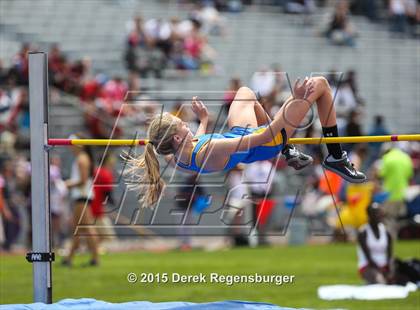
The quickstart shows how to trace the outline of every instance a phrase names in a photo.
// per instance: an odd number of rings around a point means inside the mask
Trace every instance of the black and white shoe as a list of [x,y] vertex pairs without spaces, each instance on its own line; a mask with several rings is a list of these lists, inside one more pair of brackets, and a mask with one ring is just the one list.
[[361,183],[365,182],[367,178],[363,173],[356,170],[353,165],[348,158],[347,153],[343,150],[341,159],[335,159],[332,155],[328,155],[322,163],[323,167],[339,175],[344,179],[349,182],[354,183]]
[[287,144],[281,153],[285,156],[287,164],[292,167],[296,170],[300,170],[313,163],[313,158],[310,156],[303,153],[293,145]]

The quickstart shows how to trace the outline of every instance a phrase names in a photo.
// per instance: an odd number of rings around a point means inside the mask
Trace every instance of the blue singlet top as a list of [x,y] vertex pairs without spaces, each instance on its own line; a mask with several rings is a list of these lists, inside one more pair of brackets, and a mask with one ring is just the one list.
[[[250,163],[257,161],[270,159],[277,156],[281,151],[283,147],[283,139],[286,139],[284,130],[282,133],[279,133],[268,143],[251,148],[245,151],[238,152],[231,154],[222,171],[228,171],[235,167],[238,163]],[[196,164],[196,157],[198,153],[211,139],[221,139],[243,137],[241,136],[263,132],[268,125],[264,125],[256,128],[248,128],[237,126],[232,127],[230,131],[222,134],[216,133],[208,134],[204,134],[197,137],[198,140],[195,145],[190,156],[190,161],[188,165],[185,164],[176,160],[176,163],[179,167],[201,173],[212,173],[220,171],[210,171],[203,169]]]

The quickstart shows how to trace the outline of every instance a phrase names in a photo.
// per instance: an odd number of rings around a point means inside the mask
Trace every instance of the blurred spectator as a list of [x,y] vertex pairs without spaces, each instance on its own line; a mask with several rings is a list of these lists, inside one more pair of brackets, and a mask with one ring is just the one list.
[[199,32],[201,25],[198,21],[194,20],[192,22],[193,26],[190,33],[184,39],[182,48],[183,50],[181,58],[179,63],[178,63],[181,69],[195,70],[200,68],[200,60],[202,55],[202,51],[205,43],[203,38]]
[[7,128],[9,127],[10,120],[9,122],[9,120],[15,108],[14,103],[8,95],[6,91],[0,89],[0,128],[1,132]]
[[345,81],[347,85],[351,90],[355,99],[358,104],[363,104],[363,101],[359,94],[359,90],[357,80],[358,82],[357,72],[354,70],[348,70],[346,74]]
[[[328,72],[328,73],[326,77],[332,89],[337,89],[338,85],[342,82],[343,78],[343,74],[342,72],[338,72],[336,68],[331,68]],[[335,93],[335,91],[331,92],[334,93]]]
[[303,14],[308,15],[314,13],[316,9],[316,4],[314,0],[287,0],[285,1],[284,2],[284,9],[286,13],[299,14]]
[[182,39],[184,37],[190,32],[192,28],[192,24],[191,20],[181,20],[176,16],[174,16],[170,18],[171,35],[171,39],[174,43],[175,42]]
[[337,201],[340,201],[340,196],[342,187],[344,182],[342,178],[336,174],[328,170],[324,170],[322,171],[317,171],[319,179],[318,187],[318,191],[324,195],[332,197]]
[[275,174],[275,169],[271,161],[266,160],[264,161],[259,161],[246,165],[246,168],[244,172],[246,181],[249,187],[250,197],[253,201],[254,205],[253,214],[253,223],[254,233],[258,233],[258,244],[261,245],[267,244],[266,235],[265,235],[267,223],[275,202],[271,200],[273,178]]
[[23,233],[22,238],[24,244],[27,248],[31,248],[32,242],[32,231],[31,227],[32,223],[31,212],[31,166],[29,161],[28,156],[21,153],[14,158],[16,177],[16,179],[19,189],[18,195],[21,213],[22,215],[22,221],[25,221],[26,225],[21,225],[24,229]]
[[92,214],[95,224],[99,226],[96,230],[98,234],[98,241],[102,241],[106,239],[112,239],[116,236],[113,228],[112,222],[105,213],[105,206],[108,204],[114,205],[112,193],[114,185],[114,178],[113,173],[116,161],[114,153],[108,151],[103,159],[102,165],[94,170],[94,196],[91,205]]
[[415,184],[420,184],[420,142],[411,142],[412,149],[411,153],[411,157],[413,161],[413,165],[415,170],[415,174],[413,180]]
[[261,70],[254,73],[251,79],[251,87],[258,95],[262,97],[266,97],[271,96],[273,92],[275,87],[275,74],[267,69],[268,68],[262,68]]
[[368,219],[368,223],[363,226],[359,229],[357,251],[359,272],[367,284],[386,284],[392,281],[391,267],[393,256],[392,243],[392,239],[390,234],[382,222],[382,212],[378,204],[374,203],[367,208]]
[[[368,135],[370,136],[374,136],[389,135],[389,131],[387,130],[385,125],[384,122],[384,117],[381,115],[375,115],[374,118],[374,123],[371,129],[369,130]],[[384,143],[370,143],[368,144],[369,150],[369,154],[368,167],[372,163],[377,159],[378,159],[380,155],[380,151],[383,144]]]
[[[6,158],[13,158],[19,151],[16,146],[16,138],[14,134],[9,131],[5,130],[7,131],[0,131],[0,153],[1,159]],[[2,162],[0,159],[0,167]]]
[[28,74],[29,68],[28,55],[29,51],[33,50],[33,49],[29,43],[24,43],[21,48],[19,52],[13,57],[12,62],[12,69],[17,75],[17,81],[18,85],[26,85],[28,82]]
[[[93,179],[92,181],[94,169],[94,160],[90,147],[71,146],[71,149],[75,157],[72,166],[70,178],[65,183],[70,192],[70,197],[72,201],[73,217],[73,223],[71,248],[67,257],[62,260],[62,264],[68,266],[72,266],[72,260],[80,244],[82,237],[86,240],[92,256],[88,265],[95,266],[99,264],[99,259],[97,241],[96,230],[91,225],[93,224],[91,208],[85,208],[85,204],[90,205],[94,194],[91,193]],[[75,135],[69,138],[73,139],[81,138]]]
[[191,31],[184,39],[184,49],[185,53],[184,56],[186,61],[186,69],[196,69],[205,68],[204,65],[210,64],[215,54],[214,50],[208,45],[207,37],[200,32],[201,24],[194,20],[192,22],[193,26]]
[[142,89],[141,86],[141,81],[137,74],[129,74],[128,79],[128,83],[127,81],[128,86],[128,90],[130,93],[127,100],[135,100],[136,97],[139,96],[140,93]]
[[413,38],[417,38],[420,37],[420,2],[419,4],[418,0],[416,4],[416,0],[409,0],[409,4],[407,12],[407,17],[410,33]]
[[392,32],[399,33],[404,33],[406,29],[406,4],[407,6],[406,0],[389,0],[389,4],[390,24],[390,29]]
[[131,74],[135,73],[144,76],[143,69],[140,65],[138,58],[137,51],[137,47],[133,46],[129,43],[124,54],[125,67],[129,72]]
[[245,4],[246,5],[250,5],[252,4],[252,0],[216,0],[214,1],[206,1],[209,2],[214,2],[215,8],[219,11],[226,11],[232,13],[237,13],[242,11]]
[[141,111],[136,113],[135,118],[138,124],[146,127],[150,124],[151,120],[155,117],[158,112],[158,108],[160,108],[159,104],[155,101],[152,101],[150,97],[143,95],[141,95],[135,98],[138,100],[137,104],[134,104],[134,109],[137,111]]
[[8,71],[4,66],[2,59],[0,59],[0,85],[5,85],[6,83],[8,72],[6,71]]
[[[317,157],[321,155],[322,153],[321,145],[319,144],[306,144],[308,145],[303,145],[304,151],[305,152]],[[311,138],[320,137],[321,133],[315,127],[314,123],[311,124],[311,125],[307,127],[305,131],[304,138]]]
[[100,97],[102,90],[104,84],[109,80],[106,76],[102,74],[98,74],[95,78],[90,79],[84,82],[83,86],[79,95],[80,99],[81,99],[82,103],[89,103],[93,102],[96,98]]
[[[86,125],[89,130],[92,137],[95,138],[109,138],[111,129],[108,128],[110,127],[114,128],[115,123],[114,119],[118,114],[121,107],[121,92],[124,92],[124,82],[119,82],[119,77],[117,80],[111,80],[106,91],[104,89],[105,84],[109,81],[107,77],[102,74],[98,74],[94,79],[87,80],[83,85],[80,95],[81,103],[83,104],[83,108]],[[120,131],[119,127],[115,127],[114,136],[115,137],[119,136]]]
[[6,204],[5,193],[5,186],[6,188],[5,180],[3,177],[1,173],[0,174],[0,253],[2,249],[3,251],[3,247],[6,241],[6,239],[4,222],[10,222],[14,220],[13,215],[10,211],[8,205]]
[[30,130],[29,125],[29,101],[28,92],[27,88],[21,87],[22,88],[15,89],[12,93],[12,105],[10,111],[9,109],[8,118],[6,124],[7,128],[16,134],[16,138],[18,139],[17,143],[24,148],[29,147],[29,134]]
[[83,59],[77,60],[72,64],[71,69],[71,75],[72,81],[75,85],[75,90],[74,92],[76,95],[80,93],[80,89],[83,84],[88,80],[92,78],[91,74],[92,60],[88,57],[84,57]]
[[127,86],[128,84],[128,90],[124,100],[123,112],[124,116],[129,117],[127,118],[138,120],[141,113],[141,109],[146,102],[139,102],[139,100],[142,95],[142,87],[141,89],[142,84],[140,79],[137,74],[130,73],[128,77]]
[[345,130],[345,134],[348,136],[361,136],[363,135],[361,122],[360,120],[360,116],[361,116],[358,110],[354,109],[355,110],[351,110],[348,116],[347,122]]
[[163,24],[163,29],[161,29],[162,21],[153,19],[145,23],[143,21],[141,17],[138,16],[134,18],[128,36],[127,43],[127,47],[124,58],[126,63],[126,67],[130,72],[139,74],[143,77],[147,77],[151,72],[158,78],[160,78],[166,62],[165,55],[169,56],[169,53],[172,48],[172,44],[170,40],[171,32],[171,26],[167,23]]
[[171,51],[172,46],[171,35],[171,27],[170,23],[160,18],[152,18],[144,23],[144,31],[149,40],[151,40],[155,46],[161,50],[168,59]]
[[384,205],[384,222],[395,241],[398,236],[398,217],[406,213],[406,207],[404,202],[406,191],[409,185],[409,181],[413,176],[413,165],[410,156],[398,148],[394,147],[388,150],[382,157],[378,173],[379,177],[383,180],[383,187],[390,195],[388,200]]
[[203,210],[200,204],[202,200],[206,195],[205,191],[203,186],[200,186],[199,176],[197,174],[193,174],[186,177],[181,187],[178,188],[176,199],[178,208],[184,211],[183,216],[180,223],[178,231],[180,238],[181,244],[180,249],[184,251],[190,250],[192,247],[191,240],[191,236],[193,233],[192,227],[194,214],[199,215]]
[[204,4],[197,4],[192,12],[190,12],[190,17],[198,21],[202,24],[204,34],[215,35],[224,35],[226,30],[225,29],[225,20],[218,11],[215,6],[210,3],[206,3]]
[[348,240],[353,240],[355,236],[354,237],[355,230],[366,224],[368,220],[366,211],[368,207],[372,202],[374,198],[375,192],[379,190],[375,182],[368,181],[360,184],[345,183],[340,192],[343,197],[343,203],[340,209],[339,216],[336,222],[336,227],[340,228],[343,226],[346,230]]
[[332,91],[335,95],[334,104],[337,114],[337,118],[344,119],[339,122],[342,122],[348,118],[351,111],[356,109],[359,103],[355,75],[355,71],[348,71],[346,76],[342,82],[338,81],[332,85]]
[[149,40],[145,32],[144,28],[144,24],[143,20],[141,16],[137,15],[133,19],[131,23],[129,23],[128,27],[129,32],[127,40],[128,40],[128,45],[132,47],[142,46],[146,46],[148,44],[148,40]]
[[389,5],[390,31],[394,33],[395,36],[403,37],[408,34],[415,38],[420,35],[420,3],[415,0],[389,0]]
[[353,26],[350,22],[348,6],[348,0],[341,0],[337,2],[334,13],[332,17],[326,33],[328,37],[332,43],[338,45],[355,46],[355,39],[356,35],[355,30]]
[[51,84],[59,89],[71,94],[78,95],[82,92],[83,84],[86,80],[88,78],[91,65],[90,59],[77,60],[73,62],[68,61],[66,56],[61,52],[57,45],[53,45],[50,51],[49,60],[50,65],[49,66],[49,73]]
[[227,115],[231,104],[238,90],[242,85],[240,78],[236,77],[234,77],[230,80],[228,89],[225,92],[223,97],[224,105],[224,111],[226,112],[226,116]]
[[61,175],[61,160],[59,156],[51,156],[50,173],[50,205],[52,225],[52,243],[54,248],[59,248],[62,246],[63,238],[63,231],[62,226],[63,215],[67,207],[67,202],[66,198],[68,193],[67,188],[65,184]]
[[[276,83],[275,104],[279,101],[284,101],[283,99],[289,97],[290,93],[290,88],[287,79],[286,74],[279,63],[273,63],[271,66],[271,70],[275,76]],[[277,96],[279,96],[280,94],[281,100],[278,100]],[[276,113],[272,114],[274,116],[275,114]]]
[[277,88],[277,78],[276,74],[267,68],[262,68],[261,70],[254,73],[251,79],[250,86],[257,96],[264,104],[266,110],[270,112],[274,103],[277,91],[276,86]]
[[66,89],[67,85],[66,78],[69,73],[69,66],[66,57],[59,48],[58,44],[53,44],[50,49],[48,56],[49,72],[49,78],[53,86],[54,86],[60,89]]
[[11,160],[9,159],[3,161],[1,168],[0,178],[4,181],[2,185],[3,202],[4,204],[2,209],[3,223],[5,238],[3,245],[3,250],[9,251],[12,249],[12,245],[16,242],[22,227],[21,218],[19,208],[21,208],[22,201],[20,198],[20,190],[15,170],[15,166]]
[[[345,136],[361,136],[363,135],[361,122],[360,119],[360,112],[355,109],[350,112],[348,117],[346,126],[345,127]],[[355,145],[353,144],[343,144],[343,148],[344,150],[349,152],[353,149]]]
[[355,168],[356,169],[360,170],[364,170],[365,166],[364,165],[368,156],[368,148],[366,144],[357,144],[354,148],[352,153],[350,155],[351,162],[352,162]]
[[227,195],[225,203],[225,209],[221,220],[227,225],[232,225],[229,234],[232,238],[233,245],[238,246],[251,245],[251,240],[250,231],[249,227],[244,227],[243,230],[241,226],[253,219],[253,208],[248,199],[244,199],[249,195],[249,190],[246,184],[244,184],[242,180],[244,168],[243,164],[239,164],[235,168],[231,170],[227,177],[228,187]]
[[384,3],[382,5],[380,2],[382,1],[371,0],[352,0],[351,2],[350,9],[353,14],[358,15],[363,15],[367,17],[372,21],[376,21],[379,17],[380,12],[379,10]]
[[200,9],[192,12],[189,20],[181,20],[177,17],[173,17],[168,21],[161,18],[152,18],[145,22],[137,15],[128,25],[128,30],[127,47],[124,58],[126,63],[126,67],[130,72],[139,74],[143,77],[147,77],[152,71],[158,79],[163,76],[163,72],[167,67],[172,66],[180,70],[196,70],[201,69],[204,74],[212,72],[212,62],[216,52],[209,45],[207,41],[206,32],[202,28],[204,22],[210,32],[214,32],[221,31],[222,19],[218,17],[217,12],[214,8],[204,8],[202,12],[200,5]]
[[118,114],[120,112],[118,108],[124,100],[127,94],[128,88],[127,82],[125,82],[120,76],[116,76],[105,83],[102,90],[101,96],[105,101],[108,106],[109,112],[114,111]]
[[133,99],[127,97],[128,93],[128,83],[118,76],[108,80],[107,77],[99,73],[94,79],[87,80],[83,85],[80,95],[83,104],[85,121],[91,135],[95,138],[109,138],[112,131],[114,139],[121,134],[121,129],[118,124],[114,124],[117,117],[124,117],[131,114],[130,111],[131,106],[124,106],[124,101]]

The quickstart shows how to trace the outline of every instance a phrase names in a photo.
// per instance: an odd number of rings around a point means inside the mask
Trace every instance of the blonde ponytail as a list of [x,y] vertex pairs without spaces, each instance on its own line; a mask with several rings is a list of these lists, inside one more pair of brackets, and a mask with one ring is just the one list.
[[137,157],[130,155],[123,156],[127,161],[128,168],[126,172],[130,178],[128,184],[128,188],[136,190],[140,193],[139,200],[143,207],[148,207],[153,208],[158,201],[165,187],[165,183],[160,174],[160,165],[156,153],[163,155],[174,153],[173,140],[173,136],[177,133],[178,127],[172,115],[168,113],[163,114],[153,119],[148,130],[148,136],[149,142],[145,146],[144,153]]

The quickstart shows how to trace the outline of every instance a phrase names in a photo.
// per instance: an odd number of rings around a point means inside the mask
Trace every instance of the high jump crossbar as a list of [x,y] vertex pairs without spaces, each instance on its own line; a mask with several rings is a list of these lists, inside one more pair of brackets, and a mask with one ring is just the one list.
[[[400,135],[365,136],[355,136],[335,137],[303,138],[292,138],[287,141],[291,144],[317,144],[340,143],[373,143],[386,142],[409,141],[420,141],[420,134],[402,134]],[[149,141],[146,139],[48,139],[48,146],[66,146],[75,145],[98,146],[129,146],[144,145]]]

